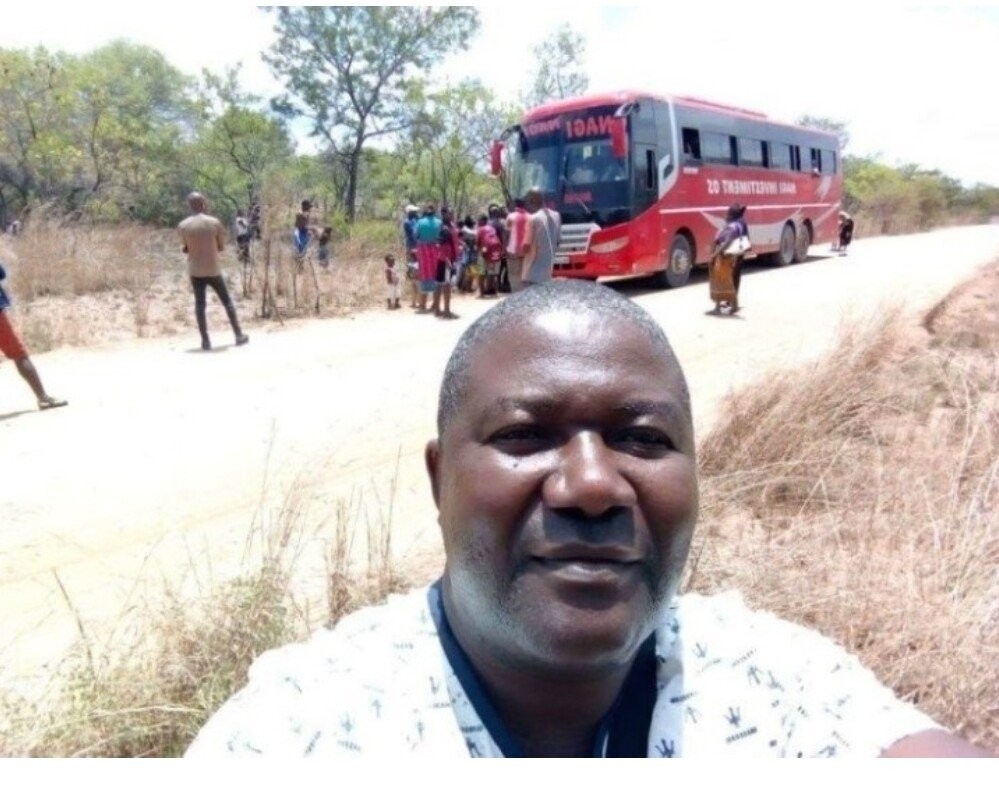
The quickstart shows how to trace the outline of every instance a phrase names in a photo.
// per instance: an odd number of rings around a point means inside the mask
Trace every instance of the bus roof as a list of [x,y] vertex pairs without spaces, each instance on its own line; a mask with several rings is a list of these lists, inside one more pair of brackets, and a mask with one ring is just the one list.
[[653,99],[702,110],[728,114],[734,117],[756,120],[764,120],[780,126],[829,135],[831,132],[773,120],[763,113],[738,107],[697,98],[686,96],[662,95],[642,90],[622,90],[615,92],[594,94],[552,101],[530,109],[524,115],[523,122],[527,123],[549,118],[556,115],[574,112],[598,106],[619,105],[644,99]]

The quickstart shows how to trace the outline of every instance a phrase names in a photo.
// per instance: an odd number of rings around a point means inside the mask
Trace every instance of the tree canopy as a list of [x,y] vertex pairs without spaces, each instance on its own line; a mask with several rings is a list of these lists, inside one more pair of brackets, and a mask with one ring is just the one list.
[[356,211],[358,176],[364,146],[371,140],[406,130],[406,100],[409,82],[430,70],[447,54],[465,48],[479,24],[478,12],[472,7],[418,7],[332,6],[328,7],[275,7],[277,41],[265,57],[277,77],[284,81],[287,92],[274,106],[286,114],[304,116],[312,123],[311,135],[322,138],[331,156],[345,165],[347,178],[343,201],[348,219],[353,220]]
[[[185,213],[183,197],[194,188],[205,192],[222,218],[268,195],[289,204],[309,196],[329,222],[344,226],[356,218],[393,218],[405,203],[433,200],[467,214],[501,198],[501,189],[488,172],[489,141],[521,115],[524,108],[501,102],[490,86],[470,79],[442,82],[440,66],[449,55],[468,47],[479,25],[478,12],[466,7],[326,7],[270,9],[277,38],[265,58],[285,87],[279,97],[257,97],[241,86],[239,64],[219,74],[185,75],[154,49],[120,40],[79,55],[41,49],[0,49],[0,226],[39,209],[72,220],[173,224]],[[999,188],[981,184],[969,188],[941,172],[910,164],[890,166],[880,155],[843,157],[845,204],[872,228],[887,233],[923,228],[955,221],[983,221],[999,215]],[[535,49],[536,65],[524,69],[523,105],[586,91],[589,79],[581,66],[586,42],[567,25],[549,34]],[[798,123],[835,132],[844,148],[850,140],[846,122],[819,116],[802,116]],[[317,147],[305,154],[291,131],[304,131]]]

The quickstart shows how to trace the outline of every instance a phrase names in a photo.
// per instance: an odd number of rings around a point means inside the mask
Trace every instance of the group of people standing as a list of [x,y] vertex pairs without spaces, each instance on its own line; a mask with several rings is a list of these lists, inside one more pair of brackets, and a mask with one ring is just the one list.
[[[464,293],[476,292],[479,298],[519,291],[533,284],[545,283],[551,280],[562,222],[558,213],[545,207],[541,191],[531,190],[524,197],[512,200],[505,209],[496,203],[476,219],[469,215],[459,222],[451,208],[443,207],[438,216],[436,204],[427,203],[422,210],[412,205],[407,207],[403,230],[407,255],[407,278],[410,288],[410,305],[419,313],[431,313],[444,320],[457,318],[451,310],[452,288]],[[390,259],[386,256],[388,291],[398,291],[398,276],[387,267]],[[390,296],[389,307],[394,307]]]
[[308,200],[302,200],[300,211],[296,212],[292,237],[296,260],[300,270],[304,262],[312,239],[316,237],[317,243],[316,258],[320,267],[327,269],[330,265],[330,247],[333,231],[331,226],[320,227],[314,224],[312,218],[312,203]]

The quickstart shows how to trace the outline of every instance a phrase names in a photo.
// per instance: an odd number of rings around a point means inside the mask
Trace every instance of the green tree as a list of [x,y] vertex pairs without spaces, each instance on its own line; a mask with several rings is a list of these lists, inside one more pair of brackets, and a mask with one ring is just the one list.
[[258,200],[265,176],[269,171],[286,169],[295,152],[284,123],[261,109],[261,98],[241,90],[237,76],[239,67],[234,67],[221,76],[204,71],[201,92],[204,123],[193,149],[195,170],[199,183],[204,189],[234,210],[241,206],[248,207]]
[[118,40],[81,57],[72,68],[71,81],[75,96],[76,123],[72,135],[79,156],[71,193],[75,209],[98,194],[97,202],[113,214],[115,209],[142,219],[164,221],[175,215],[176,195],[189,180],[180,155],[182,144],[194,137],[198,121],[197,108],[190,94],[194,82],[170,64],[156,49]]
[[407,81],[420,72],[426,73],[448,53],[464,49],[479,23],[478,12],[471,7],[272,7],[278,40],[265,57],[277,77],[283,79],[288,93],[276,103],[286,113],[303,115],[312,122],[312,135],[323,138],[331,155],[345,166],[347,179],[343,203],[349,220],[354,218],[357,200],[358,175],[364,147],[373,139],[404,130],[407,124],[404,116]]
[[84,55],[52,54],[41,48],[31,51],[0,51],[0,195],[6,205],[12,197],[21,209],[42,202],[78,215],[87,211],[97,216],[114,218],[127,214],[148,220],[169,219],[184,170],[178,155],[182,143],[193,136],[197,118],[188,91],[191,82],[153,49],[124,42],[115,42]]
[[34,200],[50,197],[65,177],[68,165],[75,157],[67,132],[72,122],[73,98],[67,83],[67,57],[39,48],[33,51],[21,50],[0,50],[0,198],[5,214],[22,212]]
[[575,96],[585,93],[589,86],[589,76],[578,67],[585,57],[586,45],[585,39],[567,24],[563,24],[544,40],[534,47],[534,54],[537,61],[537,72],[527,97],[527,105],[538,105],[554,99],[561,99]]
[[411,136],[407,152],[415,170],[416,185],[411,187],[413,197],[430,198],[457,208],[469,208],[475,195],[495,192],[495,185],[486,175],[490,143],[497,133],[513,122],[517,115],[514,110],[500,105],[491,91],[478,81],[466,80],[457,85],[430,92],[423,83],[413,86],[409,100],[412,109]]

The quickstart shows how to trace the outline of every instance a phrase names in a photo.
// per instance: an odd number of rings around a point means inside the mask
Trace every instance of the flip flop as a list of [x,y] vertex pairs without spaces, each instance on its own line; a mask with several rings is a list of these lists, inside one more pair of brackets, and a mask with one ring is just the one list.
[[67,406],[69,401],[50,398],[46,400],[39,401],[38,406],[41,411]]

